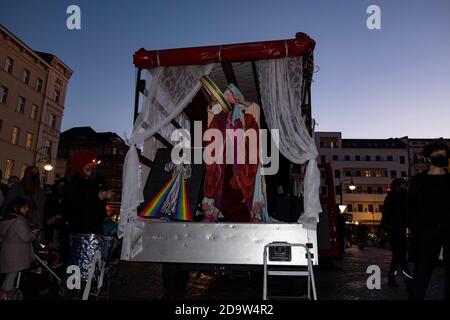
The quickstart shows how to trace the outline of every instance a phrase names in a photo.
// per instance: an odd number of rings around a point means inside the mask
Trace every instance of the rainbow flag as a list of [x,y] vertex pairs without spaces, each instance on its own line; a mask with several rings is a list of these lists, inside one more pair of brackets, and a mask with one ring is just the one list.
[[176,203],[174,210],[170,215],[172,219],[187,221],[192,221],[193,219],[190,209],[189,200],[187,196],[187,191],[186,182],[182,173],[180,172],[172,177],[164,186],[149,202],[139,213],[139,216],[146,218],[159,218],[161,215],[161,210],[166,201],[168,201],[168,196],[171,192],[172,188],[178,187],[178,191]]

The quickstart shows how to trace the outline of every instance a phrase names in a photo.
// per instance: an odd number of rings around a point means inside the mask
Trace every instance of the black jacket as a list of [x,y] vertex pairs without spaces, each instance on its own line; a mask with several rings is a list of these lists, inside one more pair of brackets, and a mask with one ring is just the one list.
[[105,202],[99,199],[98,194],[98,190],[99,178],[88,178],[78,174],[72,179],[69,190],[69,219],[70,229],[72,234],[103,234],[103,220],[105,219],[106,213]]
[[409,225],[409,221],[407,211],[407,193],[403,194],[398,192],[393,191],[386,196],[383,206],[382,219],[380,223],[382,227],[387,228],[405,228]]
[[[433,227],[439,225],[450,225],[450,175],[447,171],[444,176],[428,176],[426,171],[414,176],[410,184],[408,195],[408,215],[413,227]],[[436,180],[441,182],[439,186],[433,184]]]

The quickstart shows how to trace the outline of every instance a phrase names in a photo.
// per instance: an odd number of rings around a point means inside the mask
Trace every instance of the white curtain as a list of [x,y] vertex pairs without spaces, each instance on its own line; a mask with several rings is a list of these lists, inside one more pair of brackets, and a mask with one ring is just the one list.
[[290,58],[265,60],[257,62],[257,67],[261,92],[262,106],[266,121],[270,129],[279,129],[280,145],[280,152],[288,159],[294,163],[301,164],[307,163],[304,185],[304,211],[299,220],[305,228],[315,229],[319,220],[319,215],[322,211],[319,195],[320,181],[320,172],[317,165],[318,152],[315,143],[314,138],[310,136],[301,113],[302,89],[302,79],[303,61],[302,57],[294,57]]
[[136,145],[142,145],[157,132],[169,139],[173,128],[170,123],[174,118],[185,128],[189,129],[189,121],[182,113],[183,109],[191,102],[201,87],[200,78],[204,75],[208,75],[214,66],[214,64],[199,66],[195,65],[168,67],[158,67],[149,71],[147,82],[149,86],[146,90],[142,108],[135,122],[130,141],[130,148],[125,158],[123,172],[121,208],[121,214],[118,235],[124,238],[124,256],[133,256],[140,251],[136,249],[142,241],[142,225],[137,219],[137,208],[143,201],[143,188],[145,183],[141,178],[141,165],[139,161]]

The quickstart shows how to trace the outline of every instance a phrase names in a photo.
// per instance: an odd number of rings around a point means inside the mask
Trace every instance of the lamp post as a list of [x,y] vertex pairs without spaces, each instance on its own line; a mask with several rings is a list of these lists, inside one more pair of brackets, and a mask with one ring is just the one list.
[[41,164],[45,172],[46,173],[41,176],[41,185],[44,184],[44,179],[48,178],[47,177],[48,172],[52,171],[54,168],[51,157],[51,151],[50,147],[46,146],[37,149],[36,152],[36,158],[35,165],[39,167],[39,164]]
[[354,191],[356,188],[356,186],[353,181],[353,178],[349,179],[346,179],[341,181],[340,184],[340,203],[339,208],[342,214],[343,213],[345,212],[346,206],[344,203],[344,190],[343,186],[345,182],[350,182],[350,184],[348,187],[349,190]]

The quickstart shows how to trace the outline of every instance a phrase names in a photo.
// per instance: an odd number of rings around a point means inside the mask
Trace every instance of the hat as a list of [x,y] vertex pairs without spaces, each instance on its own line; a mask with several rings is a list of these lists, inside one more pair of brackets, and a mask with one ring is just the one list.
[[75,152],[72,156],[72,171],[76,173],[77,172],[81,172],[84,166],[88,164],[92,164],[95,168],[96,162],[96,155],[94,152],[87,150],[80,150]]
[[225,112],[229,112],[231,109],[231,107],[228,101],[226,100],[224,95],[217,85],[207,76],[200,77],[200,81],[210,96],[214,97],[221,106],[222,108]]

